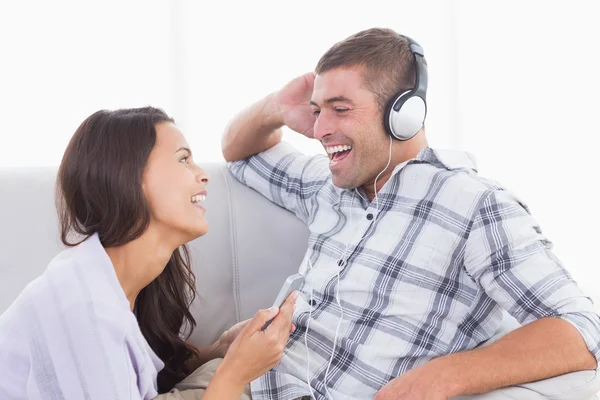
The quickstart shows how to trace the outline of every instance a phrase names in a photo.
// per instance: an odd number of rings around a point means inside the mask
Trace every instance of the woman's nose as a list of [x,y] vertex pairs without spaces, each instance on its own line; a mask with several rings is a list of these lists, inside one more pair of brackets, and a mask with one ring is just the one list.
[[197,180],[199,183],[208,184],[210,179],[209,176],[202,168],[198,167]]

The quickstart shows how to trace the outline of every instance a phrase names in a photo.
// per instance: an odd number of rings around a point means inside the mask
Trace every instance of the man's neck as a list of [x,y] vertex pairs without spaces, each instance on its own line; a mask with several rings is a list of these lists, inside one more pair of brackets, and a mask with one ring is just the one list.
[[379,177],[375,176],[368,182],[361,186],[370,201],[373,201],[375,194],[381,190],[391,177],[395,168],[399,165],[409,160],[416,158],[420,151],[428,146],[428,143],[423,128],[415,137],[407,141],[403,142],[393,141],[392,155],[390,164],[383,173],[378,173]]

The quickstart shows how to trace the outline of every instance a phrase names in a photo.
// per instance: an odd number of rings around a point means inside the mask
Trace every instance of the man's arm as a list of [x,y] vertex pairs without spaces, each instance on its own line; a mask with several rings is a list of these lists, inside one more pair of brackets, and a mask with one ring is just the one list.
[[274,203],[292,212],[303,221],[307,221],[320,189],[327,181],[329,173],[329,159],[324,155],[306,156],[289,144],[281,141],[281,123],[293,130],[311,138],[315,119],[310,104],[314,80],[314,73],[308,73],[292,80],[277,92],[256,103],[235,117],[223,137],[223,154],[229,162],[228,166],[231,173],[238,181],[255,190]]
[[564,320],[557,318],[545,318],[533,322],[510,333],[489,346],[453,354],[436,359],[430,363],[431,370],[446,388],[445,392],[450,397],[460,395],[483,393],[504,387],[535,381],[581,370],[594,370],[597,366],[596,359],[588,349],[582,337],[574,326]]
[[524,325],[488,346],[440,357],[410,371],[391,381],[378,392],[376,400],[401,399],[446,399],[454,396],[481,393],[578,371],[595,369],[600,355],[600,318],[592,303],[582,292],[550,250],[550,242],[541,234],[541,230],[526,208],[507,192],[495,190],[483,197],[472,223],[464,254],[464,267],[473,280],[479,284],[489,296]]
[[275,100],[275,94],[271,94],[255,103],[235,116],[235,117],[228,126],[222,139],[222,149],[224,157],[227,161],[237,161],[256,154],[268,149],[281,141],[282,135],[283,118],[280,109]]
[[386,384],[377,394],[374,400],[394,400],[398,399],[421,400],[445,400],[456,396],[485,393],[498,389],[539,380],[581,370],[596,368],[596,360],[587,348],[580,334],[569,322],[556,318],[545,318],[533,322],[510,333],[489,346],[452,354],[435,359],[402,375]]
[[447,366],[458,362],[463,376],[455,382],[455,389],[465,394],[483,392],[502,387],[524,383],[577,371],[596,368],[600,350],[598,343],[600,336],[600,319],[590,300],[584,295],[552,252],[550,242],[543,236],[539,227],[524,205],[506,191],[494,190],[482,199],[468,239],[465,255],[465,268],[493,299],[525,325],[489,346],[459,354],[450,355],[437,360],[437,364]]
[[226,129],[222,141],[222,151],[226,161],[238,161],[267,150],[281,141],[282,135],[282,126],[286,125],[291,129],[306,136],[311,137],[315,118],[312,114],[309,102],[312,95],[315,75],[310,72],[292,80],[279,91],[269,95],[255,103],[235,116]]

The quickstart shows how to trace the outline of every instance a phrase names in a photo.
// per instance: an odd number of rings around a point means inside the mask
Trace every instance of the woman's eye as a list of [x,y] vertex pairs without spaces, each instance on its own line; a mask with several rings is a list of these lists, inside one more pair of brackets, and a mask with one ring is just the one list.
[[188,158],[189,158],[188,156],[184,156],[184,157],[180,159],[180,162],[187,162]]

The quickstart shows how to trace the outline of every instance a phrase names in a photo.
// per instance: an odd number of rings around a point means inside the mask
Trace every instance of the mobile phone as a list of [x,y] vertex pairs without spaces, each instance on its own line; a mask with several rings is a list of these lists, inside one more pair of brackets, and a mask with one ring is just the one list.
[[[304,275],[298,273],[288,277],[284,283],[277,296],[273,304],[273,307],[281,307],[281,306],[293,291],[300,289],[305,279]],[[272,321],[272,319],[263,326],[262,330],[266,329]]]

